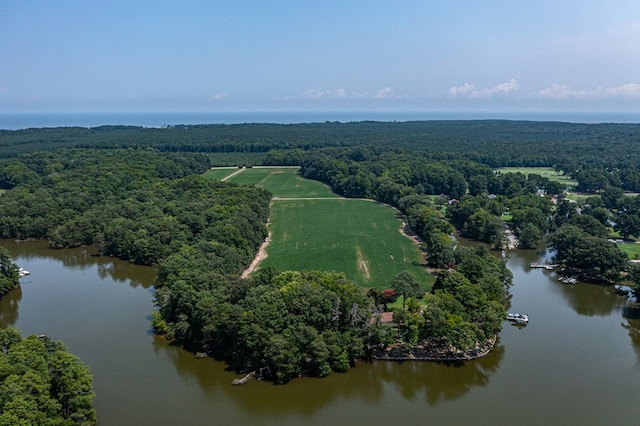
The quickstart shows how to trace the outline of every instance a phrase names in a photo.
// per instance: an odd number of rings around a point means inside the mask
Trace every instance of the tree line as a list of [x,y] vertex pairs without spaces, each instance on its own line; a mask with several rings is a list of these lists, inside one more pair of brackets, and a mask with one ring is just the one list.
[[289,151],[301,150],[306,151],[332,147],[360,149],[364,148],[378,152],[393,150],[415,153],[422,157],[438,160],[464,159],[487,165],[492,168],[511,166],[554,166],[578,179],[588,181],[594,173],[607,178],[607,183],[614,184],[618,178],[628,185],[637,185],[638,177],[640,125],[608,123],[594,124],[496,120],[434,120],[403,122],[339,122],[288,124],[253,123],[228,125],[179,125],[160,128],[147,128],[132,126],[104,126],[92,128],[69,127],[19,130],[15,131],[0,130],[0,157],[9,158],[22,153],[68,148],[95,148],[106,149],[151,147],[164,152],[241,153],[249,152],[264,153],[278,149]]

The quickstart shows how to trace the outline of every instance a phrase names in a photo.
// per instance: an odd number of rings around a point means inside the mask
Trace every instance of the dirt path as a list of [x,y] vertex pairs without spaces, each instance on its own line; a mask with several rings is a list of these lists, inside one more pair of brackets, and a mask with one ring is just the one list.
[[260,247],[258,252],[256,256],[247,269],[241,274],[241,278],[244,279],[248,278],[252,273],[256,271],[262,261],[267,258],[266,248],[271,241],[272,234],[273,233],[269,232],[267,237]]
[[243,168],[241,168],[239,169],[233,173],[221,179],[221,181],[225,181],[247,169]]
[[[244,279],[248,278],[251,274],[257,270],[261,262],[266,259],[268,255],[266,249],[270,243],[272,238],[272,232],[268,231],[267,237],[260,247],[258,252],[253,260],[247,269],[243,271],[240,278]],[[266,222],[267,229],[269,229],[270,222],[270,218]],[[271,209],[272,201],[270,204],[269,209]]]
[[368,280],[369,278],[370,280],[370,274],[369,270],[368,263],[364,258],[362,254],[361,250],[359,246],[356,246],[356,250],[357,258],[358,269],[360,269],[364,278]]

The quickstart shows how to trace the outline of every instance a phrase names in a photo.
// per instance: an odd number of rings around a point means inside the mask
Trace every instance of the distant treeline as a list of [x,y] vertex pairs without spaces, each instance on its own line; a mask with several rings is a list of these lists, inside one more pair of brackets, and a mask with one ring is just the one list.
[[14,131],[0,130],[0,158],[10,158],[22,153],[70,148],[129,148],[152,147],[163,152],[235,153],[265,153],[275,150],[289,151],[289,155],[280,157],[288,163],[298,164],[300,152],[307,152],[322,148],[338,148],[363,149],[376,154],[389,151],[406,152],[433,160],[447,160],[464,159],[487,165],[492,168],[511,166],[551,166],[563,171],[579,181],[581,190],[594,191],[605,185],[620,186],[627,190],[640,191],[640,124],[594,124],[493,120],[468,120],[462,121],[369,122],[338,123],[199,125],[180,125],[163,128],[148,128],[129,126],[114,126],[29,129]]

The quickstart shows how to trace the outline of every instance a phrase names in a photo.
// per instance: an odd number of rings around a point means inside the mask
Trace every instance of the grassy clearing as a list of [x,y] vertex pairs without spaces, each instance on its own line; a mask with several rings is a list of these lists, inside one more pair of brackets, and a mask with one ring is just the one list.
[[217,168],[212,168],[203,173],[203,176],[209,179],[214,180],[222,180],[240,169],[236,167],[219,167]]
[[620,244],[616,245],[625,253],[626,253],[629,258],[633,260],[640,259],[640,244],[638,243],[626,242],[624,244]]
[[496,169],[494,170],[503,173],[515,173],[519,172],[525,175],[536,174],[549,179],[549,180],[558,182],[568,187],[575,187],[579,184],[574,180],[563,174],[559,173],[550,167],[505,167]]
[[365,287],[388,288],[392,277],[402,270],[408,270],[425,284],[425,291],[433,283],[434,277],[426,272],[419,248],[409,239],[399,232],[401,222],[392,209],[366,200],[343,200],[307,200],[277,201],[272,205],[271,222],[272,241],[267,250],[268,256],[263,265],[270,265],[282,270],[317,270],[345,272],[348,278]]
[[339,198],[339,196],[332,192],[329,187],[322,183],[315,181],[303,178],[298,173],[299,168],[269,168],[255,167],[246,169],[230,178],[228,181],[244,185],[252,185],[269,190],[277,197],[288,198]]
[[580,201],[584,201],[588,198],[595,197],[600,197],[600,194],[583,194],[573,193],[569,193],[564,196],[568,199],[576,202]]

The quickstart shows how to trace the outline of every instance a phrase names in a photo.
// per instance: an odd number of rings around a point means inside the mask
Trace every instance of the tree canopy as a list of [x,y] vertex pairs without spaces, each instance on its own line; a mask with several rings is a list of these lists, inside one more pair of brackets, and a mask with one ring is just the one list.
[[0,329],[0,424],[7,425],[91,425],[97,423],[96,413],[92,406],[94,397],[92,379],[87,367],[61,343],[53,341],[48,337],[27,336],[24,340],[17,329],[10,327],[5,329]]

